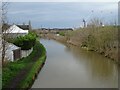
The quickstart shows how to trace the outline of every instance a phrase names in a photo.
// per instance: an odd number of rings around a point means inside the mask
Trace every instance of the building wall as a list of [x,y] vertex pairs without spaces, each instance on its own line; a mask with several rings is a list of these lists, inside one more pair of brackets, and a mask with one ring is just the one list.
[[31,51],[32,53],[33,48],[29,50],[21,50],[21,57],[28,57],[26,56],[30,55]]

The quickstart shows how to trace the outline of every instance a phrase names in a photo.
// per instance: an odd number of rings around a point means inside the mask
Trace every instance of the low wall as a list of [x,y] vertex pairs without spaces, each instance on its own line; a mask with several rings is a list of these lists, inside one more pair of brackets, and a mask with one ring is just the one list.
[[30,50],[21,50],[21,58],[29,56],[33,49],[32,47]]

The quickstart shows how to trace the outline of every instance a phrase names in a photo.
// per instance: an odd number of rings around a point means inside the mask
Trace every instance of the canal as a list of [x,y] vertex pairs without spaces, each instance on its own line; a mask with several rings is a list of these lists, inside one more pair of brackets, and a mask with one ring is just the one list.
[[111,60],[97,53],[89,51],[87,51],[77,47],[69,45],[65,45],[53,40],[41,39],[40,41],[45,47],[47,51],[47,57],[46,62],[44,66],[39,74],[32,87],[33,88],[117,88],[118,86],[118,69],[116,64]]

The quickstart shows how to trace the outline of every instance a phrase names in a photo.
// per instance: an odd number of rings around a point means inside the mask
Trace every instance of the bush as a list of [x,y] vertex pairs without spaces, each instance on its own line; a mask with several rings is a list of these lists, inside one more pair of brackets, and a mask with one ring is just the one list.
[[62,36],[65,36],[65,32],[60,32],[58,33]]
[[36,34],[32,33],[30,33],[24,36],[20,36],[15,39],[14,40],[13,42],[16,46],[21,47],[22,50],[28,50],[32,48],[35,44],[36,40]]

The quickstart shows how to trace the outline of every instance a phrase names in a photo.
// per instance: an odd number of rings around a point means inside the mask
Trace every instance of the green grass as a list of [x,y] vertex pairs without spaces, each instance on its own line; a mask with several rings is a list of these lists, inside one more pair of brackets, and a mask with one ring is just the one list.
[[[37,46],[42,49],[41,50],[42,52],[41,53],[41,57],[38,58],[38,59],[34,64],[28,74],[27,76],[26,74],[26,79],[25,77],[24,81],[22,81],[19,87],[23,88],[27,88],[32,85],[33,81],[33,77],[35,77],[35,76],[38,72],[40,68],[45,61],[46,57],[46,53],[45,48],[41,45]],[[36,50],[38,50],[37,48]]]
[[[9,64],[2,68],[3,72],[2,70],[2,87],[6,87],[10,82],[13,78],[14,77],[16,76],[19,71],[26,67],[27,63],[26,63],[22,61],[17,61],[19,62],[10,62]],[[24,60],[24,59],[23,58],[23,60]]]
[[7,87],[8,84],[10,84],[12,79],[22,70],[26,68],[29,68],[30,64],[31,66],[31,67],[27,73],[27,74],[24,80],[22,80],[18,86],[19,86],[18,88],[24,87],[22,88],[28,88],[28,87],[32,82],[32,78],[41,66],[43,62],[44,64],[46,56],[46,51],[43,45],[38,42],[40,41],[36,41],[36,43],[33,48],[33,50],[31,54],[25,58],[23,58],[17,61],[8,63],[8,64],[4,66],[2,70],[3,70],[2,79],[2,86],[3,88]]
[[65,32],[62,31],[58,33],[60,34],[58,35],[65,36]]

